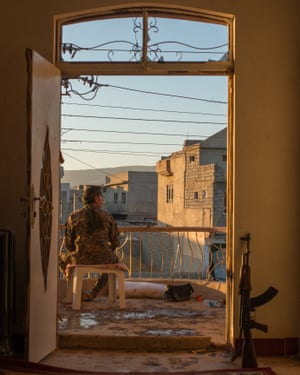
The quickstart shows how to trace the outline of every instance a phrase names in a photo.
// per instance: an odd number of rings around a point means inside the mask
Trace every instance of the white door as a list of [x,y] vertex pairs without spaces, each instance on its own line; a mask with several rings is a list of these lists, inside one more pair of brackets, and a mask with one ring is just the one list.
[[56,349],[57,337],[57,272],[59,197],[59,171],[60,165],[59,161],[60,143],[60,89],[61,79],[59,70],[34,51],[27,49],[28,79],[28,113],[29,119],[28,144],[30,159],[29,187],[31,199],[30,208],[29,265],[28,316],[28,338],[27,342],[28,360],[37,362]]

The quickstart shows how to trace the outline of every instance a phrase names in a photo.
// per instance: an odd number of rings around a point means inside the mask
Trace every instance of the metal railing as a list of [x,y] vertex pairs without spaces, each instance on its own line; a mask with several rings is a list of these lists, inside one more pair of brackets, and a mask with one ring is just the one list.
[[169,227],[147,226],[128,226],[119,228],[121,235],[121,245],[117,250],[120,261],[124,263],[129,267],[129,278],[146,278],[185,279],[196,279],[225,280],[226,276],[226,228],[222,227],[213,228],[209,227]]
[[[225,281],[226,277],[226,227],[178,227],[146,226],[119,226],[121,243],[117,251],[120,262],[125,263],[129,270],[128,278],[133,278],[153,279],[157,278],[170,279],[200,279]],[[63,233],[64,226],[60,226],[61,234]]]

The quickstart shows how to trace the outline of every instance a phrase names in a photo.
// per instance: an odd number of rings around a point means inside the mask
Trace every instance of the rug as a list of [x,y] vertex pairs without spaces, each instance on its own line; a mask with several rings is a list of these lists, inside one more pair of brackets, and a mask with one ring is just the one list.
[[[149,375],[149,373],[137,372],[124,373],[108,372],[81,371],[58,367],[35,363],[23,360],[4,358],[0,358],[0,375],[22,375],[26,374],[35,375],[60,375],[64,374],[69,375],[126,375]],[[152,375],[163,375],[167,374],[176,375],[277,375],[272,369],[267,367],[268,368],[246,369],[226,369],[210,370],[198,371],[176,372],[156,372],[150,374]]]

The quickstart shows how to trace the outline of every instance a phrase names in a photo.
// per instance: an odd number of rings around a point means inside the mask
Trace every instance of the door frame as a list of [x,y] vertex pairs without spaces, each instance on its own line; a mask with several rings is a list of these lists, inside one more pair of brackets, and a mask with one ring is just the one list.
[[[143,75],[218,75],[228,76],[228,122],[227,145],[227,197],[226,211],[227,216],[226,253],[226,315],[225,334],[226,344],[229,349],[234,348],[236,333],[236,327],[234,323],[236,320],[236,297],[235,293],[233,253],[234,245],[234,222],[233,218],[234,206],[234,154],[235,147],[234,127],[235,121],[234,117],[235,79],[234,67],[235,53],[235,16],[219,12],[198,9],[189,7],[166,5],[159,7],[155,3],[155,10],[161,10],[164,14],[169,13],[177,14],[179,19],[190,16],[198,17],[204,21],[220,23],[228,25],[229,31],[229,53],[227,62],[217,63],[211,62],[198,64],[196,63],[180,63],[174,62],[161,64],[157,63],[125,64],[127,63],[77,63],[63,62],[60,57],[61,41],[62,34],[61,31],[63,24],[86,20],[93,20],[99,17],[115,16],[127,12],[131,9],[137,10],[137,7],[132,7],[129,3],[127,7],[119,5],[94,9],[61,14],[54,17],[54,30],[56,30],[54,40],[53,63],[61,70],[63,78],[73,78],[83,75],[130,75],[134,76]],[[151,5],[145,7],[151,10]],[[138,9],[144,8],[143,6],[139,6]]]

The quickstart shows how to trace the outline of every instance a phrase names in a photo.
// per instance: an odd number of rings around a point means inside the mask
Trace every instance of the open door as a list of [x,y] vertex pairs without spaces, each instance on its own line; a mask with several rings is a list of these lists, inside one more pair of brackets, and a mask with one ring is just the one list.
[[32,50],[27,50],[28,76],[28,109],[29,123],[28,140],[30,199],[29,218],[30,222],[28,250],[29,266],[28,305],[27,309],[28,313],[27,342],[28,360],[35,362],[39,361],[51,352],[56,349],[57,339],[57,271],[59,199],[59,180],[60,164],[59,160],[60,144],[60,88],[61,82],[60,71],[54,66]]

